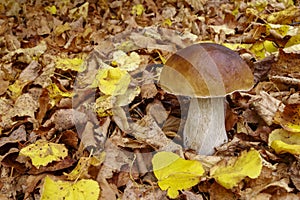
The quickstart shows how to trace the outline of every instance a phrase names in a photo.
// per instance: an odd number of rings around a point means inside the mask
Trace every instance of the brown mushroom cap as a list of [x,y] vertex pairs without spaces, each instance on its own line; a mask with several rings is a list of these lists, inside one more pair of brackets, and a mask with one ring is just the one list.
[[235,91],[242,90],[247,90],[251,89],[254,83],[254,77],[249,67],[242,59],[239,54],[224,46],[212,43],[199,43],[180,50],[170,57],[163,68],[160,77],[160,84],[163,89],[173,94],[199,98],[212,97],[220,97]]

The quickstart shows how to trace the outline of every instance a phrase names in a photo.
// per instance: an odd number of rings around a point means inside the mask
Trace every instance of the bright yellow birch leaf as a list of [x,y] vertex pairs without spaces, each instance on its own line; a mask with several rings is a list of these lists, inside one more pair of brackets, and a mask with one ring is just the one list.
[[260,155],[258,151],[252,149],[248,152],[244,150],[238,158],[233,157],[228,161],[222,161],[213,167],[210,171],[210,175],[221,185],[227,189],[230,189],[238,185],[239,182],[243,180],[247,176],[253,179],[258,177],[260,175],[262,167],[262,160]]
[[100,91],[107,95],[115,95],[113,96],[124,94],[126,91],[130,82],[131,78],[127,71],[119,68],[115,68],[109,67],[110,68],[100,69],[97,74],[96,78],[93,84],[91,86],[96,85],[99,87]]
[[65,71],[67,70],[71,70],[79,72],[83,72],[86,68],[87,67],[83,64],[83,60],[80,58],[61,58],[56,61],[56,68],[61,69]]
[[179,194],[178,190],[187,189],[199,183],[200,182],[200,178],[205,172],[202,165],[199,161],[190,160],[186,160],[180,157],[176,154],[169,152],[159,152],[154,155],[152,160],[153,170],[155,175],[158,180],[159,187],[163,190],[167,190],[167,195],[171,198],[176,198]]
[[41,194],[41,200],[54,200],[52,199],[61,200],[98,200],[100,192],[99,184],[95,181],[90,179],[83,179],[76,182],[75,183],[67,181],[62,181],[58,180],[58,181],[53,180],[48,176],[45,177],[44,182]]
[[58,144],[49,142],[47,141],[39,140],[32,144],[31,144],[21,149],[19,153],[20,156],[28,156],[31,160],[33,165],[38,168],[41,166],[46,166],[50,163],[54,161],[59,161],[63,159],[68,155],[68,151],[66,147],[62,144]]
[[281,125],[285,130],[293,132],[300,132],[300,104],[289,104],[285,106],[283,112],[277,111],[274,118],[274,122]]
[[296,155],[300,155],[300,132],[290,132],[286,130],[282,129],[275,129],[269,136],[268,144],[274,149],[276,153],[280,154],[283,153],[290,153]]

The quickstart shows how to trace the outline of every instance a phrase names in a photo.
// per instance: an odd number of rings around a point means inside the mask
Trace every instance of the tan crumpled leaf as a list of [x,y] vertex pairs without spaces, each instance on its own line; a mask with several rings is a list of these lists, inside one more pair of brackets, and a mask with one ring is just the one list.
[[25,63],[29,63],[34,59],[38,57],[44,53],[46,51],[47,47],[46,43],[47,42],[43,41],[41,43],[34,47],[30,48],[21,48],[14,51],[10,52],[4,56],[2,58],[3,61],[10,61],[12,57],[16,55],[21,55],[18,57],[19,61],[21,61]]
[[212,28],[213,29],[215,33],[220,34],[222,32],[223,32],[227,35],[231,35],[235,34],[235,30],[231,28],[230,28],[225,24],[221,25],[209,25],[208,27]]
[[259,115],[268,125],[272,125],[273,123],[273,119],[277,111],[282,109],[283,105],[279,100],[271,96],[271,95],[264,91],[261,91],[259,94],[251,97],[252,104],[255,109]]
[[131,52],[128,56],[124,51],[118,50],[113,53],[113,60],[112,64],[115,65],[119,66],[120,68],[128,71],[132,71],[138,68],[141,62],[141,60],[140,55],[135,52]]
[[222,161],[216,165],[212,168],[211,167],[210,173],[211,177],[215,179],[218,183],[227,189],[230,189],[238,185],[239,182],[243,180],[247,176],[253,179],[258,177],[260,175],[262,167],[262,159],[258,151],[253,149],[252,148],[249,152],[245,151],[242,152],[238,158],[232,158],[228,161]]
[[279,154],[284,153],[289,153],[297,155],[300,155],[300,132],[290,132],[286,130],[282,129],[275,129],[269,136],[268,144],[275,150],[275,152]]

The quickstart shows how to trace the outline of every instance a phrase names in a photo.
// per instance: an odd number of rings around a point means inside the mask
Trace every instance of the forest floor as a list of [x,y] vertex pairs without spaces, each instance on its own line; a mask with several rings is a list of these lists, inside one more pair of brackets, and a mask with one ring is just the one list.
[[[0,6],[0,199],[93,199],[116,200],[159,199],[214,200],[247,199],[258,200],[300,199],[300,20],[300,9],[298,0],[221,0],[217,1],[203,0],[135,0],[99,1],[67,0],[57,1],[3,0]],[[251,91],[237,92],[227,95],[225,125],[229,141],[216,149],[212,156],[199,155],[194,151],[184,147],[182,134],[189,101],[189,97],[180,97],[170,94],[159,86],[159,75],[166,60],[178,50],[200,42],[209,42],[221,44],[237,52],[251,68],[255,83]]]

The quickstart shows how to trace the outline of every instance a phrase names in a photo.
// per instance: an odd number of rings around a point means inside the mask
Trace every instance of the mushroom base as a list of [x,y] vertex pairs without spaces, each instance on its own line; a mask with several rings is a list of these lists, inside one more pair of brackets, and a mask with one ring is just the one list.
[[184,144],[186,148],[189,148],[197,151],[198,154],[207,155],[211,155],[215,152],[214,148],[219,146],[224,143],[228,140],[227,135],[225,129],[225,118],[224,107],[225,97],[218,97],[216,98],[192,98],[191,100],[187,118],[185,125],[183,134],[184,138]]

